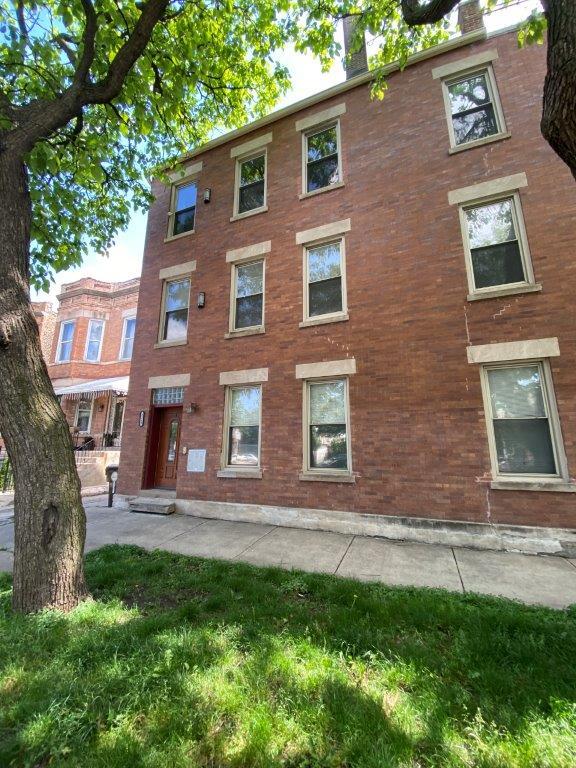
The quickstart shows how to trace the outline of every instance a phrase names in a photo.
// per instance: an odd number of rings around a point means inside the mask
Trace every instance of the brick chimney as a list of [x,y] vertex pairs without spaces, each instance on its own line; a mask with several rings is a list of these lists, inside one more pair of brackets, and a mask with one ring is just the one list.
[[480,5],[480,0],[466,0],[458,5],[458,23],[462,35],[472,32],[485,29],[482,9]]
[[346,80],[368,71],[367,55],[365,39],[358,50],[357,45],[353,47],[353,43],[356,21],[355,16],[345,16],[343,20],[344,46],[346,57],[345,66]]

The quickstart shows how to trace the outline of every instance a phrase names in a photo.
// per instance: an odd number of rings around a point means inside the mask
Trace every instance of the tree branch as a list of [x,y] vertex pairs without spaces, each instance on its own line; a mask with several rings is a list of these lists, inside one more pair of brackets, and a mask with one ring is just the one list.
[[28,41],[28,30],[26,26],[24,11],[24,4],[23,0],[18,0],[16,7],[16,15],[19,29],[22,40],[26,42]]
[[417,0],[401,0],[401,7],[404,20],[408,26],[415,26],[435,23],[439,21],[451,11],[458,4],[459,0],[431,0],[423,5]]
[[83,37],[82,46],[82,54],[75,73],[72,88],[78,88],[84,85],[94,58],[95,52],[95,41],[97,29],[97,17],[91,0],[81,0],[86,20]]

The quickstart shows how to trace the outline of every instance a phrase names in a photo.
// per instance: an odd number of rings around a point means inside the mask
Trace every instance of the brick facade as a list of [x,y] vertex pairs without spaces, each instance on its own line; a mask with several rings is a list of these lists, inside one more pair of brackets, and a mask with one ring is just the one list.
[[[207,449],[206,472],[188,473],[181,455],[177,486],[177,498],[484,522],[576,526],[576,497],[571,493],[496,490],[490,486],[491,470],[479,368],[467,362],[467,346],[557,336],[561,354],[550,361],[569,471],[576,472],[576,331],[573,304],[576,270],[573,254],[576,189],[572,176],[540,136],[539,121],[546,52],[541,46],[518,49],[516,34],[507,32],[423,59],[390,76],[384,101],[372,100],[366,79],[249,133],[196,155],[191,162],[202,161],[195,233],[165,243],[170,190],[156,182],[153,189],[156,199],[149,213],[141,286],[146,301],[140,303],[125,428],[119,491],[134,495],[142,488],[151,408],[149,376],[190,373],[183,404],[198,403],[198,411],[183,413],[181,447]],[[464,253],[457,206],[448,205],[448,191],[519,173],[526,173],[528,184],[520,193],[536,281],[543,286],[539,292],[469,302]],[[298,478],[302,468],[302,383],[295,378],[295,365],[354,357],[358,372],[350,378],[351,440],[355,483],[308,482]],[[494,72],[510,137],[451,154],[441,83],[432,77],[432,68],[497,48]],[[295,242],[295,232],[349,218],[352,225],[345,238],[349,321],[302,328],[302,247]],[[267,367],[262,406],[261,479],[218,477],[223,427],[224,388],[219,385],[219,372]],[[301,200],[301,138],[294,121],[343,102],[347,111],[340,117],[344,186]],[[266,255],[265,334],[227,339],[230,298],[230,265],[226,263],[226,251],[270,239],[272,251]],[[230,148],[271,130],[274,138],[268,145],[268,212],[231,222],[235,168]],[[156,349],[162,290],[159,270],[194,259],[187,345]],[[200,202],[204,188],[212,189],[210,204]],[[206,293],[206,307],[196,308],[198,292]],[[146,412],[145,426],[139,427],[139,411]]]
[[[139,278],[119,283],[110,283],[96,280],[92,278],[83,278],[72,283],[64,284],[58,298],[59,303],[56,326],[49,357],[47,359],[50,377],[55,385],[76,382],[80,380],[126,376],[130,374],[130,361],[120,360],[120,350],[125,316],[135,316],[138,302]],[[105,320],[101,354],[99,362],[95,363],[86,362],[85,353],[89,321],[93,318]],[[71,358],[69,362],[57,363],[57,352],[61,323],[67,320],[75,320],[75,326]]]

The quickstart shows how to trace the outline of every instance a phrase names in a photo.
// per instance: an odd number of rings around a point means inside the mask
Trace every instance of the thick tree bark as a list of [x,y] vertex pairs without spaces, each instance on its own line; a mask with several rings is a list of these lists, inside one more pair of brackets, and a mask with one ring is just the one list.
[[543,4],[548,24],[547,41],[547,72],[544,87],[541,129],[543,135],[557,154],[569,167],[576,179],[576,2],[572,0],[546,0]]
[[13,468],[15,483],[15,549],[13,595],[13,606],[16,611],[32,612],[47,608],[70,610],[87,595],[83,571],[83,552],[85,537],[85,518],[69,429],[62,411],[55,397],[41,351],[38,329],[30,306],[28,276],[31,206],[23,157],[0,150],[0,427]]

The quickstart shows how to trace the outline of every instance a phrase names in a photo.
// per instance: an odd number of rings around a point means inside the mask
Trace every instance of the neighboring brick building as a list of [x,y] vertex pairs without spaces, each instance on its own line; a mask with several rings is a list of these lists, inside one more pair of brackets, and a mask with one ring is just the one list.
[[50,377],[72,430],[76,447],[84,447],[89,450],[120,446],[125,403],[128,387],[133,343],[135,331],[139,284],[138,278],[118,283],[103,282],[90,278],[83,278],[72,283],[64,284],[58,297],[59,305],[50,350],[46,357]]
[[173,173],[173,188],[153,184],[154,201],[149,215],[141,284],[146,300],[140,304],[127,412],[119,490],[128,497],[161,487],[176,497],[177,508],[202,515],[375,533],[402,517],[455,521],[575,527],[576,484],[569,474],[576,466],[576,328],[572,299],[576,286],[576,187],[572,175],[543,140],[538,126],[547,54],[542,46],[518,48],[516,29],[489,35],[480,29],[412,57],[403,72],[391,64],[384,101],[370,98],[371,76],[366,73],[214,141],[189,154]]

